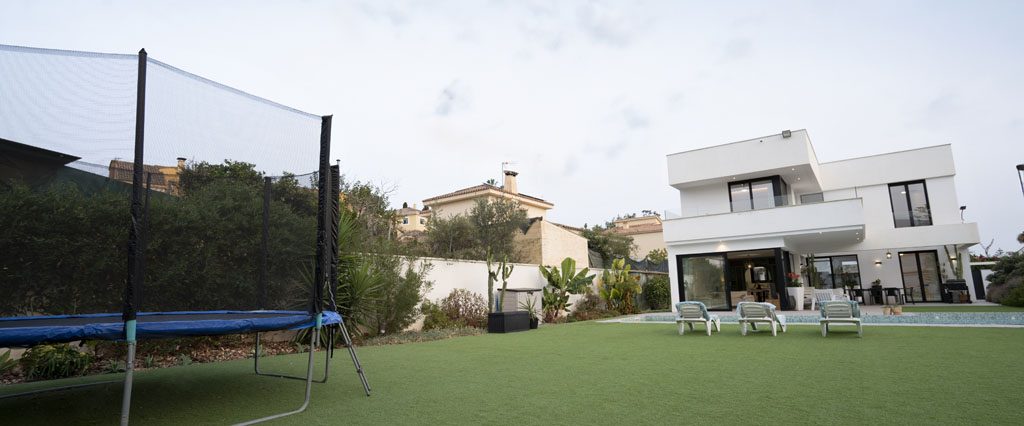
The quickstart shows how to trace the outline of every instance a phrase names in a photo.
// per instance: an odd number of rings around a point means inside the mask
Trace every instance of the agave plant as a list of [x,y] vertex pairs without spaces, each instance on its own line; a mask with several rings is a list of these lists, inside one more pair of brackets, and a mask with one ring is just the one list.
[[587,275],[589,268],[584,268],[577,273],[576,268],[576,261],[568,257],[561,262],[561,270],[557,267],[546,267],[542,265],[538,268],[548,284],[543,290],[542,299],[542,308],[546,322],[554,321],[572,305],[568,303],[570,294],[580,294],[592,283],[595,275]]

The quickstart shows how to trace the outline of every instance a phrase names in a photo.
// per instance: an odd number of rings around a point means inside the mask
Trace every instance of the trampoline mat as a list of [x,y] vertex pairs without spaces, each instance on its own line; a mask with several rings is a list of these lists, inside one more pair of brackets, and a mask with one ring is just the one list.
[[[137,338],[144,339],[250,333],[264,331],[304,329],[315,326],[315,317],[306,311],[201,311],[179,312],[146,312],[137,314]],[[57,343],[84,340],[124,340],[124,326],[120,313],[96,314],[0,318],[0,347],[25,347],[45,343]],[[341,316],[335,312],[324,311],[322,324],[336,324],[341,322]]]

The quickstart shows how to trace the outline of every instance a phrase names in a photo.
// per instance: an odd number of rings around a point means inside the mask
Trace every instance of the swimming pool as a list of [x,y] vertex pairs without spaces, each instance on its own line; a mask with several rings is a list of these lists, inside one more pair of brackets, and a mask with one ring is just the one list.
[[[867,314],[862,317],[864,324],[885,325],[928,325],[951,326],[1024,326],[1024,312],[918,312],[899,315],[873,315]],[[675,323],[675,313],[653,313],[613,319],[604,322],[639,323]],[[818,324],[819,315],[783,312],[789,324]],[[717,313],[723,323],[737,323],[737,315],[732,312]]]

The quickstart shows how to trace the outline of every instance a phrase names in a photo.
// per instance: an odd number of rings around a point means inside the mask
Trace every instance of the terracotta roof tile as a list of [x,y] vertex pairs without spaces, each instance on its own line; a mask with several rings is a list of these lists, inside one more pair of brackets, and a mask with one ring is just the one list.
[[465,188],[448,193],[428,198],[423,200],[424,203],[440,199],[473,193],[491,189],[511,195],[517,196],[534,201],[549,204],[551,203],[540,198],[531,196],[521,193],[514,194],[509,192],[505,192],[501,187],[494,186],[486,184],[477,185]]

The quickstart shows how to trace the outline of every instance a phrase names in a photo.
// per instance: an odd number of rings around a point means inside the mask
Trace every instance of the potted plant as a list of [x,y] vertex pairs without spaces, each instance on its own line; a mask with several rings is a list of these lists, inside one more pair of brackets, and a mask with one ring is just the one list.
[[503,312],[507,286],[507,281],[513,270],[513,265],[507,265],[507,256],[503,258],[496,269],[492,269],[493,256],[488,255],[487,263],[488,273],[488,289],[489,299],[493,299],[493,291],[494,283],[501,277],[502,285],[500,294],[496,300],[489,302],[488,333],[502,333],[529,330],[529,313],[520,311]]
[[786,274],[787,278],[787,291],[789,296],[793,299],[795,310],[800,311],[804,310],[804,304],[805,290],[802,284],[800,274],[792,272]]
[[538,312],[536,308],[536,303],[534,297],[531,295],[526,298],[526,300],[520,303],[519,307],[523,310],[527,312],[529,316],[529,329],[537,329],[539,325],[539,319]]

